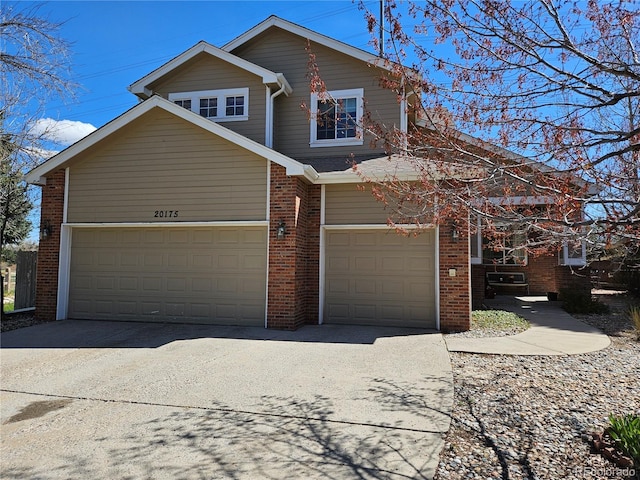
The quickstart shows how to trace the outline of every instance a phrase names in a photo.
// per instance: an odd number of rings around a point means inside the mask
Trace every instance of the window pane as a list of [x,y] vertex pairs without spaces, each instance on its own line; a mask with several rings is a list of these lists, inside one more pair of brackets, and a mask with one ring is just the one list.
[[317,125],[316,136],[318,140],[335,139],[335,105],[331,102],[326,102],[318,101],[317,110]]
[[336,138],[354,138],[356,135],[356,104],[357,106],[356,98],[346,98],[338,100],[338,111],[336,117],[337,124],[336,133]]
[[569,258],[577,259],[581,259],[583,255],[583,251],[582,244],[581,242],[570,242],[568,246],[568,252]]
[[225,116],[240,116],[244,115],[244,96],[234,96],[230,97],[226,97],[226,101]]
[[189,99],[185,99],[187,100],[176,100],[174,103],[180,106],[189,110],[191,110],[191,100]]
[[200,98],[200,115],[209,118],[213,117],[217,117],[217,97],[211,98]]
[[482,264],[489,264],[524,265],[527,259],[525,247],[526,243],[526,234],[523,232],[509,232],[509,227],[506,227],[502,230],[506,232],[503,238],[490,240],[486,238],[482,239],[483,250],[482,253]]

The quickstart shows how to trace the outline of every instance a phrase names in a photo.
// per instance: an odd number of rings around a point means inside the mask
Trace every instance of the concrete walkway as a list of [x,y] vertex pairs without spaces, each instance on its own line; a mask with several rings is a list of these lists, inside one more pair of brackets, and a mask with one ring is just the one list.
[[462,338],[444,335],[448,351],[457,352],[511,355],[559,355],[588,353],[606,348],[610,343],[609,337],[596,328],[588,325],[572,317],[562,309],[559,302],[549,302],[544,296],[528,296],[514,297],[501,296],[492,300],[486,300],[486,304],[493,309],[511,311],[528,320],[531,324],[529,329],[517,335],[502,337],[474,338]]

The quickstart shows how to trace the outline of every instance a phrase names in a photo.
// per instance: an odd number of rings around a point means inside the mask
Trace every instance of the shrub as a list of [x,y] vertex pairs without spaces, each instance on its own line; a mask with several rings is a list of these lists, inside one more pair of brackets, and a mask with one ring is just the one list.
[[480,310],[472,312],[472,324],[474,328],[485,329],[494,329],[498,330],[509,329],[519,329],[524,330],[528,329],[530,325],[528,321],[514,313],[500,310]]
[[626,455],[630,457],[633,461],[635,466],[640,468],[640,416],[629,414],[622,416],[614,416],[612,413],[609,417],[610,426],[607,430],[608,433],[615,442],[617,447]]
[[566,289],[560,290],[560,298],[563,302],[563,307],[568,313],[589,314],[600,314],[609,313],[609,306],[593,298],[590,293]]

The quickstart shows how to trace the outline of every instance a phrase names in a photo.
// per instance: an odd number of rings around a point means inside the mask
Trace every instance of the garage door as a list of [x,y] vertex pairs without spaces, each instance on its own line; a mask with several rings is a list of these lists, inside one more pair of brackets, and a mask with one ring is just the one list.
[[435,287],[435,235],[433,231],[427,231],[416,237],[405,237],[388,230],[329,230],[325,231],[325,281],[323,319],[325,323],[401,326],[436,328]]
[[78,319],[101,319],[248,325],[264,325],[266,288],[266,227],[130,228],[74,228],[72,234],[69,303],[68,317]]

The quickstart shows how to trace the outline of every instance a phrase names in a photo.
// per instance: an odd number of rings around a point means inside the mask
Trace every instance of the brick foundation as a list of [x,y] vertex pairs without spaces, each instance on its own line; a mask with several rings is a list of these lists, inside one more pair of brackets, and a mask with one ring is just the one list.
[[41,238],[39,245],[37,260],[36,287],[36,308],[35,315],[38,320],[45,321],[51,321],[56,320],[60,241],[61,225],[63,221],[64,205],[65,172],[62,168],[48,175],[46,184],[42,188],[41,215],[40,226],[49,225],[51,232],[46,238]]

